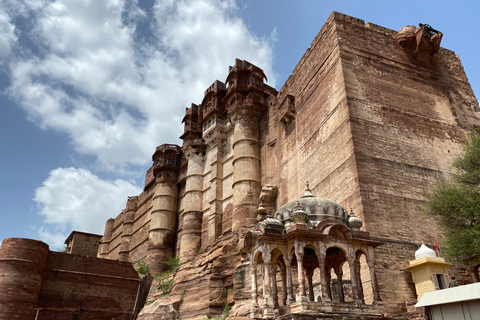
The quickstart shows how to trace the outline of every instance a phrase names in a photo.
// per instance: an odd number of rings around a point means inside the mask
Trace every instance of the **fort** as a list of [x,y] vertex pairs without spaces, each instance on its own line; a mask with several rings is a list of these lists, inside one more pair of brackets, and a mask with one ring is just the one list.
[[[158,278],[154,280],[146,303],[136,319],[198,319],[219,316],[228,308],[230,318],[272,318],[381,319],[385,316],[402,320],[419,316],[411,306],[417,299],[412,273],[406,269],[422,241],[431,246],[443,236],[433,218],[421,213],[435,180],[451,175],[451,163],[470,130],[480,126],[480,109],[459,59],[454,52],[440,47],[442,33],[427,25],[403,27],[399,32],[335,12],[330,16],[279,92],[267,85],[261,68],[243,60],[236,60],[224,82],[216,81],[206,90],[203,100],[185,110],[183,145],[163,144],[155,149],[142,193],[128,198],[126,208],[116,217],[107,221],[98,249],[98,260],[119,263],[146,261],[151,275],[158,275],[168,270],[167,260],[178,257],[180,264],[169,276],[172,286],[168,294],[157,292]],[[460,283],[472,282],[466,266],[456,266],[447,269]],[[0,252],[0,273],[5,274],[7,263]],[[8,300],[3,292],[4,280],[0,280],[0,304]],[[1,249],[9,245],[6,239]]]

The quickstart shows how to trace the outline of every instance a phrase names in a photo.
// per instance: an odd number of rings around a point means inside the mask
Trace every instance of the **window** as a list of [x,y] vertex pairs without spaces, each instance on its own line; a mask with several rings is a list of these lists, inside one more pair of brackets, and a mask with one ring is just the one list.
[[448,288],[448,284],[447,286],[448,280],[448,275],[446,274],[442,274],[432,273],[432,279],[434,286],[435,290],[439,290]]

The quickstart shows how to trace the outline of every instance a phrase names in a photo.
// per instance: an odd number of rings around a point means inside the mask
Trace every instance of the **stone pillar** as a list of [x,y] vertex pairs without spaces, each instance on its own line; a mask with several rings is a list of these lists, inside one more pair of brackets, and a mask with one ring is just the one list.
[[25,320],[33,320],[35,317],[35,309],[38,304],[38,300],[49,250],[48,245],[40,241],[28,239],[16,238],[8,238],[3,240],[0,250],[0,320],[8,320],[12,319]]
[[286,305],[290,305],[291,303],[295,301],[293,293],[292,273],[291,264],[291,259],[287,258],[285,259],[286,273],[286,282],[287,296]]
[[345,302],[343,288],[343,282],[342,277],[343,279],[343,274],[342,270],[338,270],[340,271],[336,272],[338,284],[338,291],[339,301],[340,303],[344,303]]
[[325,273],[326,291],[326,297],[327,297],[326,301],[330,302],[332,301],[331,286],[331,269],[329,266],[325,266],[324,271],[325,269]]
[[273,303],[272,294],[272,290],[271,278],[272,272],[271,255],[270,251],[268,247],[264,247],[262,254],[263,258],[263,265],[264,271],[263,276],[264,276],[263,280],[264,286],[264,302],[263,306],[264,310],[263,318],[269,319],[274,317]]
[[309,301],[315,301],[313,286],[313,271],[312,269],[308,269],[306,274],[307,276],[308,286],[309,290],[308,295]]
[[243,228],[253,227],[256,223],[256,218],[261,188],[260,175],[259,140],[259,113],[252,110],[248,106],[234,108],[229,115],[230,119],[234,125],[233,142],[232,146],[234,151],[233,166],[233,171],[232,230],[235,233],[241,232]]
[[282,285],[282,298],[283,306],[286,306],[287,304],[287,292],[286,275],[286,271],[283,269],[281,269]]
[[329,280],[330,277],[328,275],[328,283],[327,281],[327,277],[325,263],[325,252],[321,251],[318,260],[319,258],[319,265],[320,277],[322,301],[326,302],[330,302],[331,300],[328,294],[330,285]]
[[259,309],[258,299],[257,288],[257,279],[256,275],[257,271],[257,264],[254,260],[254,258],[252,254],[250,263],[251,269],[251,283],[252,281],[251,293],[252,303],[250,311],[251,313],[251,317],[254,318]]
[[353,250],[349,250],[347,260],[348,260],[350,272],[352,287],[352,300],[357,303],[361,302],[359,299],[359,285],[361,288],[361,281],[359,284],[359,277],[357,274],[356,269],[356,265],[355,256]]
[[98,257],[107,259],[109,254],[109,248],[112,236],[113,229],[114,225],[114,220],[115,219],[111,218],[107,220],[105,227],[104,235],[100,244],[99,249]]
[[174,251],[174,242],[176,227],[176,222],[178,195],[178,189],[176,183],[176,175],[172,172],[162,172],[162,177],[159,183],[154,186],[154,192],[152,200],[152,206],[147,254],[147,261],[149,268],[150,274],[157,274],[165,271],[168,267],[166,264],[168,258],[173,257]]
[[367,264],[368,262],[369,270],[370,270],[371,282],[373,293],[373,304],[376,304],[381,301],[380,295],[379,292],[378,282],[376,277],[375,270],[374,261],[369,259],[368,258]]
[[272,294],[273,302],[274,307],[279,307],[278,298],[278,291],[276,274],[277,270],[277,265],[273,265],[271,269],[272,290]]
[[297,261],[299,290],[300,297],[306,297],[305,284],[305,274],[303,266],[303,259],[304,255],[303,252],[301,253],[296,253]]
[[124,215],[123,229],[121,238],[121,242],[119,254],[119,261],[129,261],[130,246],[130,242],[132,235],[132,231],[138,197],[136,196],[134,197],[129,197],[127,203]]
[[198,252],[201,246],[202,217],[203,187],[203,174],[204,158],[203,153],[201,150],[194,148],[188,148],[183,151],[188,161],[185,189],[183,200],[184,205],[182,237],[180,247],[180,260],[183,262],[193,259]]
[[208,240],[207,245],[213,245],[218,237],[222,234],[222,214],[223,184],[223,157],[222,150],[226,140],[224,132],[224,125],[217,123],[215,128],[210,129],[203,137],[207,146],[207,153],[211,159],[210,170],[211,174],[210,183],[209,198],[210,212],[208,218],[208,229],[207,234]]

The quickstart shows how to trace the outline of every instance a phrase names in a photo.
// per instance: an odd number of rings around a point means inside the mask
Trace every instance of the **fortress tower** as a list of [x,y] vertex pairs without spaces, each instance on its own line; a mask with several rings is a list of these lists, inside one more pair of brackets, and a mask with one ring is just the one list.
[[[291,312],[297,291],[314,302],[319,298],[337,299],[328,282],[350,284],[338,301],[358,304],[358,310],[362,310],[364,304],[382,304],[386,315],[405,312],[407,303],[416,301],[414,284],[410,272],[404,270],[422,240],[429,244],[443,237],[433,218],[422,215],[423,206],[435,181],[451,174],[451,162],[464,141],[468,131],[480,125],[479,108],[460,61],[454,52],[440,47],[443,34],[427,25],[406,26],[398,32],[334,12],[317,35],[280,91],[266,85],[264,71],[246,61],[237,60],[229,70],[225,83],[217,80],[206,90],[203,101],[185,110],[183,146],[162,145],[157,148],[141,194],[128,200],[126,210],[107,224],[98,255],[109,259],[147,260],[152,274],[163,271],[168,257],[179,257],[182,264],[177,271],[169,302],[157,298],[138,319],[151,319],[173,308],[184,319],[220,314],[227,302],[238,317],[249,316],[253,300],[257,311],[265,306],[268,317]],[[321,198],[327,198],[354,212],[361,222],[361,230],[340,226],[337,233],[318,229],[325,237],[338,236],[345,242],[346,253],[339,248],[293,244],[299,257],[287,250],[281,260],[271,243],[264,246],[273,250],[252,262],[248,253],[254,242],[252,234],[262,231],[273,214],[284,226],[283,230],[273,228],[272,242],[291,241],[288,237],[290,216],[278,211],[286,204],[301,197],[306,179],[310,182],[311,192]],[[305,277],[303,269],[306,259],[330,259],[329,254],[337,255],[353,269],[341,269],[342,263],[309,262],[310,268]],[[368,250],[356,251],[348,234],[368,234],[363,240]],[[330,265],[335,267],[336,279],[322,269],[318,279],[313,270]],[[321,220],[330,217],[332,209],[322,207]],[[279,265],[257,267],[266,262]],[[285,292],[284,299],[278,299],[278,292]],[[306,220],[306,230],[311,227]]]

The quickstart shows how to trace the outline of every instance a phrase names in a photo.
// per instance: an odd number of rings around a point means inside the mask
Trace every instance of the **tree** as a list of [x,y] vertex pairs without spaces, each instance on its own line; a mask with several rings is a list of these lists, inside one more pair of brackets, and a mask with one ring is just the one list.
[[432,196],[426,204],[426,213],[435,216],[444,232],[445,238],[443,244],[442,251],[446,258],[452,262],[464,264],[471,267],[472,275],[475,282],[479,282],[478,271],[480,264],[480,130],[476,129],[470,133],[460,155],[454,161],[452,166],[456,169],[450,180],[442,180],[435,185]]

